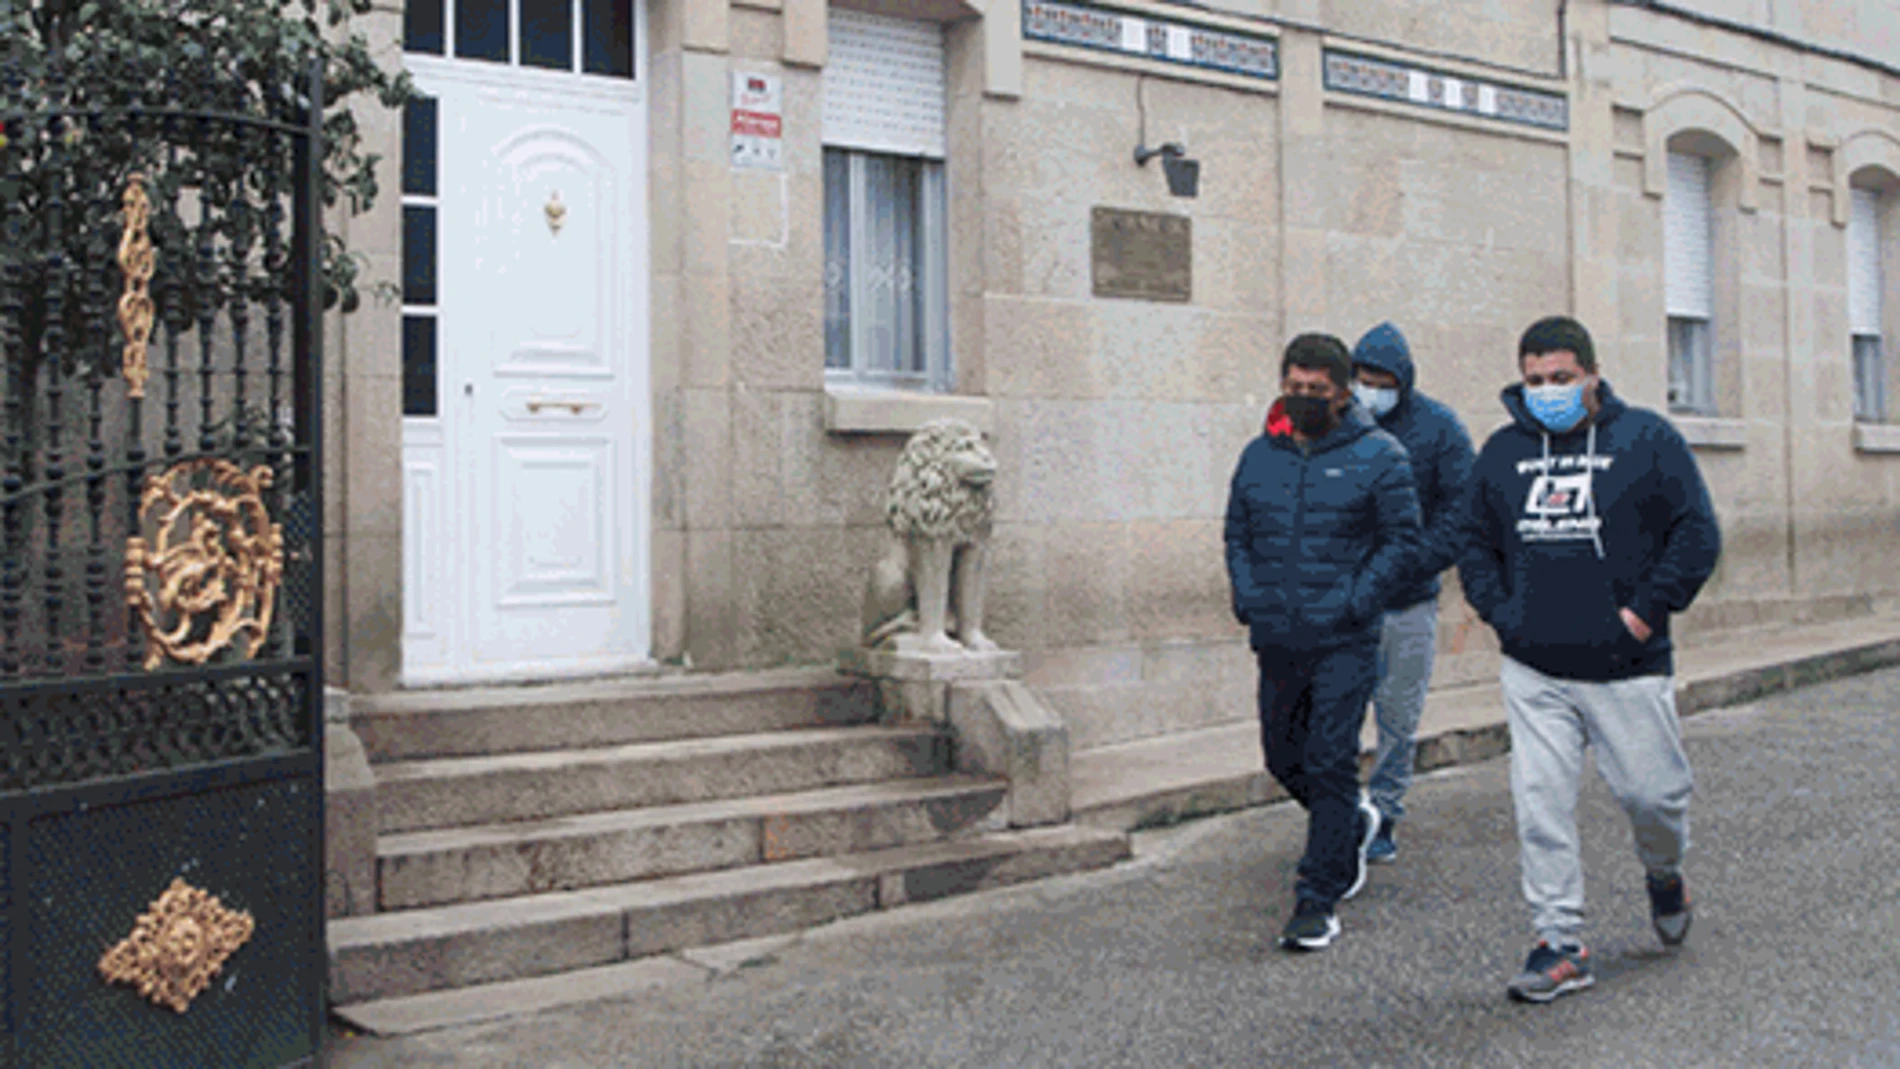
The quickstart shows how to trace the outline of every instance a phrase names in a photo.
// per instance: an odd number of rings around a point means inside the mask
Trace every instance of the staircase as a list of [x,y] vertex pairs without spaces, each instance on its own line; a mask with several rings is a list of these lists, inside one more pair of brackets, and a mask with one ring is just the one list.
[[330,921],[331,1003],[340,1008],[556,975],[690,948],[794,931],[877,909],[1110,864],[1128,855],[1125,835],[1071,826],[1012,832],[1000,826],[1004,781],[952,772],[951,739],[932,725],[879,725],[869,687],[833,673],[798,670],[727,678],[695,677],[444,693],[412,693],[362,700],[350,718],[373,763],[379,824],[376,854],[378,913]]

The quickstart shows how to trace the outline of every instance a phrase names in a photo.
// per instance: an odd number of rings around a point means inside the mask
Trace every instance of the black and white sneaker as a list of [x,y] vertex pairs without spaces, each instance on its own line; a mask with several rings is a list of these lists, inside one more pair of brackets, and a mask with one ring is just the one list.
[[1281,948],[1291,951],[1308,952],[1324,950],[1341,934],[1341,925],[1331,909],[1313,900],[1301,900],[1283,930],[1280,941]]
[[1362,889],[1368,877],[1369,865],[1368,852],[1380,827],[1381,815],[1367,793],[1362,789],[1359,795],[1355,817],[1355,833],[1354,878],[1342,895],[1341,900],[1351,899]]
[[1650,899],[1653,925],[1661,941],[1668,946],[1678,946],[1686,939],[1693,917],[1692,902],[1681,873],[1651,873],[1646,876],[1646,888]]

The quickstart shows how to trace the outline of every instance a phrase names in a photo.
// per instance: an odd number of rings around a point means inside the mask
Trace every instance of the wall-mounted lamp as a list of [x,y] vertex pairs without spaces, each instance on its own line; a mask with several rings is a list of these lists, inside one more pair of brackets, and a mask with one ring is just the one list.
[[1176,197],[1195,198],[1198,192],[1199,161],[1185,156],[1185,150],[1179,143],[1170,142],[1153,149],[1139,145],[1134,149],[1134,159],[1137,165],[1145,165],[1151,157],[1162,156],[1162,164],[1171,193]]

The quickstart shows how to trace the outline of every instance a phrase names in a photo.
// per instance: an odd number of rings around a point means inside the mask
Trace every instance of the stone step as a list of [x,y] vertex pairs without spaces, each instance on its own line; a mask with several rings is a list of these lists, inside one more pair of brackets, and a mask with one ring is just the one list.
[[949,738],[929,725],[800,729],[749,735],[483,757],[442,758],[391,763],[376,768],[380,832],[385,833],[530,820],[575,814],[783,793],[882,780],[936,776],[949,771]]
[[353,697],[349,718],[372,762],[569,749],[765,732],[792,728],[862,724],[876,720],[875,696],[871,684],[827,669],[781,669],[755,673],[619,679],[560,684],[411,691]]
[[1001,807],[1007,782],[963,775],[917,780],[899,780],[787,794],[595,813],[537,821],[386,835],[378,843],[380,909],[390,911],[525,895],[819,856],[862,852],[943,839],[973,829]]
[[1129,856],[1128,836],[1116,831],[1066,826],[984,835],[866,853],[792,861],[602,887],[335,920],[328,927],[332,1003],[339,1006],[555,974],[699,946],[795,931],[878,909],[1110,865]]

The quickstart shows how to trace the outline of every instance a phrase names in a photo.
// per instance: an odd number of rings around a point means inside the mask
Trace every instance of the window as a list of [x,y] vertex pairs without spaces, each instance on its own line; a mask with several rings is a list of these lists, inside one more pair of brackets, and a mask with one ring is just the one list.
[[407,0],[404,6],[404,47],[408,52],[629,79],[633,77],[633,0]]
[[945,390],[949,389],[946,200],[944,184],[945,100],[944,46],[941,26],[833,9],[829,16],[829,58],[824,72],[823,99],[826,371],[829,377],[899,387]]
[[1886,374],[1883,339],[1883,284],[1879,241],[1880,195],[1876,190],[1852,188],[1847,238],[1848,317],[1855,386],[1855,418],[1864,422],[1884,422]]
[[1672,152],[1668,158],[1668,183],[1664,205],[1665,302],[1668,321],[1669,367],[1669,408],[1676,413],[1713,416],[1715,407],[1712,360],[1713,284],[1713,234],[1711,200],[1711,164],[1707,157]]

